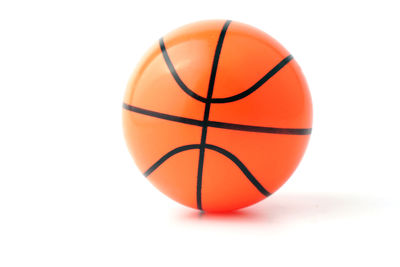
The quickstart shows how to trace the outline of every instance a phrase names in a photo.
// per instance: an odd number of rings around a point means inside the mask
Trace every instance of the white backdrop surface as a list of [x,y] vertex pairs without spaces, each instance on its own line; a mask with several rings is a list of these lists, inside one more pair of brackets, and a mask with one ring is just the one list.
[[[399,266],[400,210],[399,184],[400,81],[399,77],[400,45],[398,3],[393,1],[171,1],[0,1],[0,266],[310,266]],[[160,193],[140,174],[126,148],[122,133],[121,112],[122,99],[129,76],[147,48],[161,36],[182,25],[193,21],[216,18],[231,19],[247,23],[266,31],[284,45],[294,56],[301,66],[310,86],[314,107],[314,126],[310,144],[301,164],[289,181],[274,196],[254,206],[234,213],[221,215],[199,214],[172,201]]]

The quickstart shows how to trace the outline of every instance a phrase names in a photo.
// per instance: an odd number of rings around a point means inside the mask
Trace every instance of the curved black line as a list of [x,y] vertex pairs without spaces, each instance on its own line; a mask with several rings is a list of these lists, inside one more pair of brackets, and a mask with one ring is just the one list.
[[279,128],[273,127],[255,126],[238,124],[228,123],[213,121],[208,121],[208,127],[211,127],[225,129],[237,130],[241,131],[252,132],[269,133],[276,134],[297,135],[310,135],[312,130],[312,128]]
[[234,162],[240,169],[245,175],[248,179],[258,190],[261,193],[265,196],[268,196],[272,194],[266,190],[251,173],[243,163],[234,155],[228,151],[220,147],[213,145],[209,144],[205,144],[205,148],[207,148],[213,150],[222,154]]
[[264,76],[252,86],[248,89],[236,95],[224,98],[215,98],[211,99],[212,104],[213,103],[226,103],[236,101],[241,99],[249,95],[255,91],[265,83],[271,78],[280,70],[286,65],[293,59],[293,55],[289,55],[280,62]]
[[[299,135],[310,135],[312,131],[312,128],[281,128],[271,127],[257,126],[237,124],[229,123],[214,121],[209,121],[205,123],[209,127],[235,130],[251,132],[269,133],[276,134]],[[133,106],[123,103],[123,108],[133,112],[153,117],[181,123],[190,125],[201,126],[205,125],[203,121],[188,118],[166,114],[145,109]]]
[[205,146],[208,124],[211,102],[214,86],[218,65],[224,39],[228,28],[232,20],[227,20],[224,24],[219,37],[214,55],[207,94],[207,100],[204,111],[202,132],[200,146],[199,161],[198,165],[197,188],[196,195],[197,201],[197,205],[198,209],[202,210],[201,189],[202,191],[202,179],[204,160],[204,154]]
[[[255,91],[265,83],[293,59],[292,55],[287,56],[252,86],[246,90],[238,94],[229,97],[221,98],[205,98],[197,94],[192,90],[182,81],[177,72],[167,52],[163,38],[160,38],[159,41],[160,48],[165,61],[172,75],[177,83],[184,92],[193,98],[204,103],[227,103],[239,100],[249,95]],[[227,29],[223,29],[221,33],[220,38],[224,38]],[[213,80],[215,81],[215,74],[211,73],[210,81]],[[227,21],[226,25],[223,27],[228,27],[231,21]],[[220,56],[220,48],[218,54],[219,55],[215,54],[214,59],[215,61],[215,56]],[[212,85],[214,85],[214,81]]]
[[187,87],[185,83],[181,80],[170,59],[164,44],[163,38],[160,38],[159,41],[160,47],[165,61],[172,75],[177,83],[183,91],[193,98],[202,102],[207,102],[207,99],[197,94]]
[[231,22],[231,20],[227,20],[223,26],[218,41],[214,56],[212,68],[210,77],[208,90],[207,95],[207,101],[208,103],[211,98],[212,100],[212,97],[214,86],[218,64],[225,36],[228,28]]
[[123,103],[123,108],[127,109],[127,110],[135,112],[141,114],[166,120],[173,121],[185,124],[195,125],[198,126],[202,126],[203,122],[202,121],[188,118],[161,113],[141,108],[133,106]]
[[198,144],[190,144],[192,145],[187,145],[176,148],[172,150],[163,156],[148,169],[144,174],[145,177],[149,176],[152,172],[156,169],[169,158],[176,154],[187,150],[196,149],[200,148],[200,145]]
[[[251,173],[243,163],[234,155],[228,151],[220,147],[213,145],[209,144],[205,144],[204,147],[215,151],[225,156],[235,163],[252,184],[257,188],[259,192],[266,196],[272,195],[266,190]],[[145,177],[149,176],[149,175],[168,159],[178,153],[193,149],[199,149],[201,144],[190,144],[192,145],[187,145],[176,148],[172,150],[163,156],[147,170],[144,174]]]

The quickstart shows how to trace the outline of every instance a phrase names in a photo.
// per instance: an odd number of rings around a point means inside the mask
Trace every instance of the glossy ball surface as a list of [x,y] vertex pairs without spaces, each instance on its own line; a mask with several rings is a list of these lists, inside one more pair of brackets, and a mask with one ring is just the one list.
[[253,27],[238,22],[216,21],[198,22],[181,27],[160,39],[147,53],[137,67],[129,83],[124,100],[123,117],[124,132],[128,147],[138,167],[155,187],[171,198],[184,205],[207,211],[228,211],[252,205],[274,192],[291,176],[302,158],[310,136],[312,123],[312,107],[310,94],[304,77],[297,63],[286,49],[267,34]]

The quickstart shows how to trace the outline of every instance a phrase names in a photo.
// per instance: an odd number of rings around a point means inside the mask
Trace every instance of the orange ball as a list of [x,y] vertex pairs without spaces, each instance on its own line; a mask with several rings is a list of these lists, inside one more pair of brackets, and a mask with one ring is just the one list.
[[193,23],[180,28],[163,37],[148,52],[138,66],[129,83],[123,103],[123,121],[125,137],[130,151],[138,167],[158,189],[171,198],[184,205],[206,211],[227,211],[245,207],[258,202],[277,190],[293,173],[302,158],[310,136],[312,123],[312,106],[310,94],[304,77],[297,63],[285,48],[267,34],[253,27],[237,22],[216,20]]

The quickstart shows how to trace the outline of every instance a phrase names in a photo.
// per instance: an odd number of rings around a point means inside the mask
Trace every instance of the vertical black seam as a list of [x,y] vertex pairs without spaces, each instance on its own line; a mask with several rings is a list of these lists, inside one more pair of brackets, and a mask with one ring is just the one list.
[[204,163],[204,156],[206,140],[207,131],[209,115],[213,91],[217,69],[220,55],[222,48],[223,43],[226,33],[228,27],[232,20],[227,20],[224,25],[221,31],[218,41],[214,56],[210,79],[207,93],[207,97],[204,111],[204,115],[202,123],[202,132],[200,146],[199,159],[197,180],[196,197],[198,210],[202,210],[202,197],[201,199],[203,169]]

